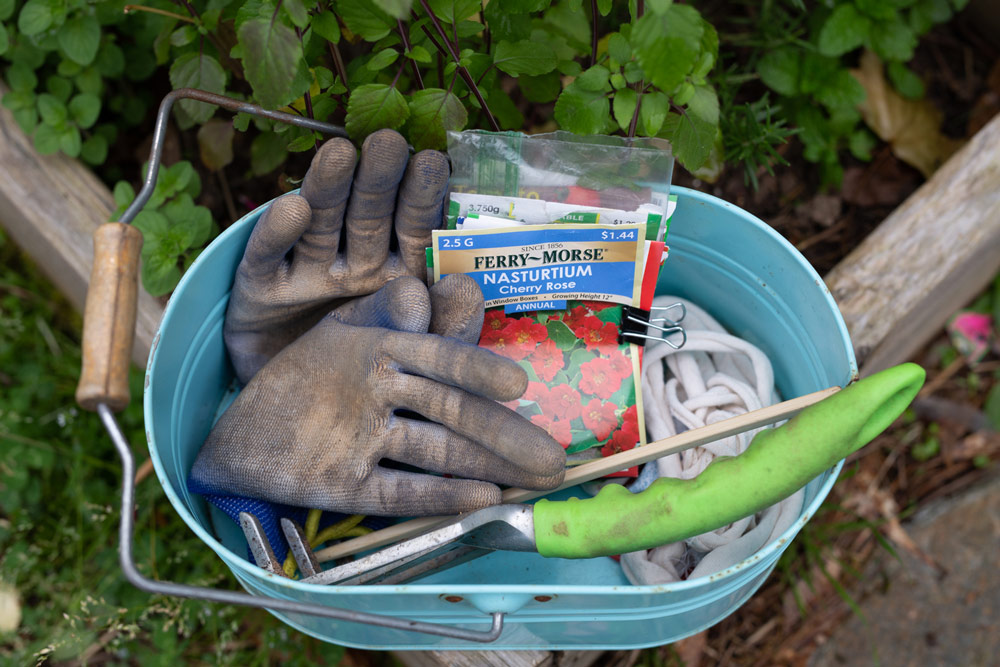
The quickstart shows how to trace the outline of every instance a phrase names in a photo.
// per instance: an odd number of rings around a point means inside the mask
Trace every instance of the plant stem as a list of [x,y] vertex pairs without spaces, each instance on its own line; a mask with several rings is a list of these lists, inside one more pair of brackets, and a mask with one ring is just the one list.
[[334,65],[342,84],[349,95],[350,91],[348,83],[346,71],[343,60],[337,45],[328,41],[327,43],[334,62]]
[[[634,85],[637,94],[636,105],[628,130],[627,135],[630,139],[635,137],[644,91],[644,82],[641,80]],[[644,0],[636,0],[636,18],[637,20],[643,16],[644,12]]]
[[485,16],[485,4],[486,0],[481,1],[481,16],[485,27],[484,31],[485,51],[489,55],[491,48],[491,32],[487,23]]
[[590,66],[593,67],[597,61],[598,37],[598,27],[597,23],[598,17],[598,11],[597,0],[591,0],[592,18],[592,36],[591,51]]
[[165,10],[160,9],[143,5],[128,4],[124,6],[123,13],[128,14],[134,11],[141,11],[156,14],[191,23],[198,23],[193,19],[186,16]]
[[[401,36],[405,53],[410,53],[411,48],[407,32],[401,20],[397,19],[397,27]],[[417,62],[411,59],[411,63],[415,79],[419,89],[423,90],[424,86]],[[406,57],[404,53],[404,58]]]
[[431,21],[447,48],[448,53],[455,63],[459,74],[473,93],[485,114],[488,124],[493,131],[499,132],[500,128],[471,75],[466,68],[462,65],[453,45],[449,41],[441,23],[429,6],[426,0],[420,0],[421,5]]

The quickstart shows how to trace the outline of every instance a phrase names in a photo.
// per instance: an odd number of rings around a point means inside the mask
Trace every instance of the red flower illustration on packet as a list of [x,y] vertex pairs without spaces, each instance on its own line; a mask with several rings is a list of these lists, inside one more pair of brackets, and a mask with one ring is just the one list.
[[595,438],[599,441],[606,440],[618,424],[616,413],[618,406],[609,402],[604,403],[598,398],[593,398],[587,405],[583,407],[582,414],[584,426],[593,432]]
[[557,420],[543,414],[531,416],[530,422],[544,429],[561,445],[565,448],[572,444],[572,434],[570,422],[566,420]]
[[[506,315],[502,308],[491,308],[485,315],[480,342],[481,346],[513,360],[528,372],[530,380],[522,399],[503,403],[547,432],[572,455],[591,450],[593,456],[608,455],[633,448],[639,441],[636,400],[639,389],[633,365],[634,351],[626,344],[619,344],[620,311],[610,310],[616,304],[575,301],[564,311]],[[635,476],[633,470],[625,476]]]
[[587,350],[592,351],[611,346],[616,347],[618,343],[619,328],[612,322],[605,323],[595,316],[591,315],[584,318],[574,332],[576,336],[584,341]]
[[564,360],[563,353],[551,339],[546,339],[538,346],[531,356],[529,360],[536,375],[542,380],[546,382],[552,381],[556,374],[563,369]]
[[581,375],[579,387],[582,392],[604,399],[609,399],[621,386],[622,378],[616,373],[612,364],[608,359],[599,357],[580,365]]

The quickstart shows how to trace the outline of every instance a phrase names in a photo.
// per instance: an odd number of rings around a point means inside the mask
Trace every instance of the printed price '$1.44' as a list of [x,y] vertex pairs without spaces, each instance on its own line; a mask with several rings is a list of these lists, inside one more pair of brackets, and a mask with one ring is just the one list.
[[610,230],[601,231],[601,240],[616,241],[628,241],[636,239],[636,229],[629,229],[620,231]]

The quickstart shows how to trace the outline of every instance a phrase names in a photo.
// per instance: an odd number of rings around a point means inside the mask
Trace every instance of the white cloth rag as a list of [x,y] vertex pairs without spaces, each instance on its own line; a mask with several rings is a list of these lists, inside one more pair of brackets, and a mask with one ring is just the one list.
[[[650,440],[665,438],[682,431],[707,425],[776,403],[772,365],[763,352],[748,342],[726,333],[722,326],[702,309],[689,301],[669,296],[654,299],[653,306],[665,306],[682,301],[688,310],[683,323],[687,334],[686,344],[678,351],[663,343],[646,342],[643,360],[642,386],[647,435]],[[800,490],[787,499],[756,514],[714,531],[693,537],[685,541],[622,555],[621,562],[624,572],[633,584],[659,584],[711,575],[742,561],[785,532],[796,520],[801,510],[804,492]],[[656,465],[657,476],[689,479],[697,476],[718,456],[736,456],[743,452],[760,428],[662,458],[648,465]]]

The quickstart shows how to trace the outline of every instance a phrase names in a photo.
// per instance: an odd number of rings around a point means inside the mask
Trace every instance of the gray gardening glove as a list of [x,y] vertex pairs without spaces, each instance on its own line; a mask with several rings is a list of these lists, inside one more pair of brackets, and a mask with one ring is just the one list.
[[[393,278],[408,275],[423,279],[426,275],[425,248],[431,244],[431,230],[441,227],[443,202],[449,175],[448,159],[437,151],[422,151],[409,160],[407,141],[392,129],[372,133],[362,145],[360,161],[353,145],[345,139],[331,139],[321,147],[308,170],[299,194],[288,194],[275,201],[257,222],[237,271],[224,326],[225,341],[238,378],[245,383],[271,358],[347,298],[372,294]],[[399,249],[389,250],[394,237]]]
[[[275,357],[257,373],[213,428],[192,468],[191,479],[210,493],[247,496],[284,504],[342,512],[397,516],[431,515],[469,511],[501,502],[500,489],[493,483],[550,490],[562,482],[565,452],[546,432],[497,402],[519,398],[527,386],[527,374],[515,363],[475,345],[482,323],[482,295],[471,277],[456,275],[435,285],[429,293],[417,279],[401,278],[388,283],[380,292],[352,302],[331,313]],[[470,479],[452,479],[416,472],[407,472],[379,465],[382,459]],[[402,415],[400,411],[419,414],[430,422]]]

